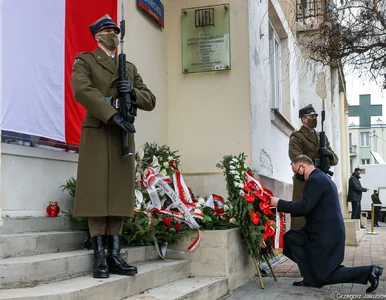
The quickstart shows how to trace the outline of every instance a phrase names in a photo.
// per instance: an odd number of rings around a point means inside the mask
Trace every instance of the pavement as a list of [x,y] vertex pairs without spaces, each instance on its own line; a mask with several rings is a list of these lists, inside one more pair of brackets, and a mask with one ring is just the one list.
[[[369,295],[364,292],[370,284],[366,285],[345,283],[325,286],[321,288],[299,287],[292,286],[292,282],[301,280],[297,265],[293,262],[284,256],[274,265],[274,272],[278,280],[275,282],[271,274],[267,277],[263,277],[264,289],[261,288],[258,277],[255,277],[245,284],[222,298],[222,300],[248,300],[257,299],[262,300],[283,299],[299,299],[303,300],[314,299],[386,299],[386,224],[381,222],[379,227],[375,227],[374,230],[378,235],[365,234],[361,240],[358,246],[346,246],[345,251],[345,257],[343,265],[347,266],[380,265],[385,267],[383,274],[380,279],[379,285],[377,290]],[[370,231],[370,222],[365,230]]]

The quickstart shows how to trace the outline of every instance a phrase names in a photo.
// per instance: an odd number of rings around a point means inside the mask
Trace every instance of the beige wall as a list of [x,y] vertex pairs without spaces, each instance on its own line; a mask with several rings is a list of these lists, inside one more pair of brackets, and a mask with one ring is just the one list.
[[[214,0],[167,0],[165,6],[166,10],[165,22],[167,46],[168,126],[169,136],[168,143],[172,149],[178,149],[182,155],[181,168],[184,173],[200,173],[204,175],[210,172],[221,172],[215,165],[227,154],[237,154],[244,151],[250,158],[251,146],[249,79],[248,24],[248,2],[244,0],[228,0],[224,1]],[[181,9],[203,6],[230,3],[230,16],[231,62],[232,66],[230,71],[189,74],[182,74],[181,37]]]
[[[147,142],[156,142],[160,144],[168,144],[168,130],[167,125],[168,119],[167,102],[166,49],[166,32],[143,12],[137,7],[136,0],[124,0],[126,25],[126,34],[124,48],[127,58],[131,62],[135,64],[144,82],[155,95],[157,99],[156,107],[152,112],[138,111],[138,115],[135,124],[137,130],[136,139],[136,146],[137,148]],[[118,6],[120,10],[121,4],[120,1]],[[120,19],[120,11],[118,15]]]

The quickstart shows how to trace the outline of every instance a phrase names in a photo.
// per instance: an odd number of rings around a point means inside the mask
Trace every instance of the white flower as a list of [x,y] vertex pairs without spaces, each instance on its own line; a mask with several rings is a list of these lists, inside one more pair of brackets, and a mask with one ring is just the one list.
[[166,169],[162,169],[160,173],[165,176],[167,175],[167,173]]
[[166,169],[167,168],[169,167],[169,162],[164,162],[163,165]]
[[244,188],[244,184],[240,182],[238,184],[239,189],[240,188]]
[[144,150],[141,148],[139,148],[137,152],[137,157],[138,155],[139,160],[142,160],[144,156]]
[[141,179],[141,174],[138,172],[136,172],[136,179],[137,181]]
[[169,162],[170,160],[174,160],[175,159],[171,156],[168,157]]
[[230,173],[234,175],[237,175],[239,173],[235,170],[231,170]]
[[248,169],[248,168],[246,164],[244,164],[244,169]]
[[232,159],[231,161],[230,159],[229,164],[233,164],[234,163]]
[[135,195],[137,200],[137,204],[139,203],[140,205],[143,201],[143,195],[139,190],[135,189]]
[[234,157],[232,160],[233,162],[238,163],[239,162],[237,158]]
[[157,167],[159,165],[158,158],[155,156],[153,156],[153,160],[151,164],[152,167]]
[[225,212],[229,210],[229,206],[225,204],[223,208]]
[[240,190],[239,194],[240,196],[244,196],[244,191],[242,190]]
[[237,174],[233,177],[237,180],[240,180],[240,176]]
[[229,223],[233,224],[236,223],[236,219],[234,217],[230,219],[229,222]]
[[233,170],[237,169],[236,168],[235,166],[231,165],[230,164],[230,169]]
[[199,204],[202,206],[205,206],[206,202],[204,198],[202,197],[198,197],[197,199]]

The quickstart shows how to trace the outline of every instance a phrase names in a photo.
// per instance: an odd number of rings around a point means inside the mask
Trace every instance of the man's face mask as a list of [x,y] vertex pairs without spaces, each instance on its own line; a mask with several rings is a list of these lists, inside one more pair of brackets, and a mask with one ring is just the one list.
[[317,126],[317,120],[316,118],[314,119],[307,119],[307,125],[311,128],[316,128]]
[[302,166],[299,166],[297,173],[295,175],[296,179],[300,181],[303,181],[304,183],[305,179],[304,168],[303,169],[303,174],[300,174],[299,171]]
[[114,33],[106,33],[102,34],[99,34],[99,42],[105,47],[109,50],[113,50],[119,45],[119,41],[118,36]]

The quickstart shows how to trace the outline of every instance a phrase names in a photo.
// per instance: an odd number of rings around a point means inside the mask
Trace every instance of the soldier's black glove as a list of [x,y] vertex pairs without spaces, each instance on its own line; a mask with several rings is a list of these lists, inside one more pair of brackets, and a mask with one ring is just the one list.
[[320,151],[320,156],[324,156],[330,158],[331,160],[332,156],[332,153],[326,148],[321,148]]
[[133,92],[133,88],[131,83],[127,80],[123,80],[118,82],[118,93],[121,94],[125,94],[129,93],[131,95]]
[[120,116],[119,114],[115,114],[110,120],[110,121],[118,126],[123,130],[128,133],[135,133],[136,131],[134,125]]

